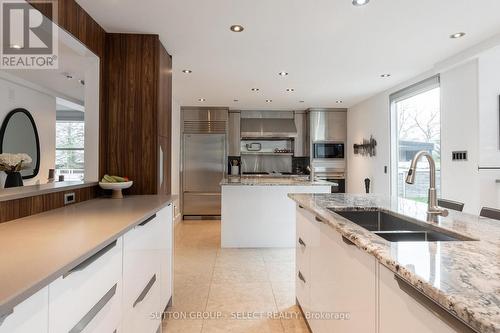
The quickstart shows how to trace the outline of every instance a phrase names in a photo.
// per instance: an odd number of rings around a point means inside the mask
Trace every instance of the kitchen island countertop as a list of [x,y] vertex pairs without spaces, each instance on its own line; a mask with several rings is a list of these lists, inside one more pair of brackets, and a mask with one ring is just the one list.
[[220,183],[221,186],[332,186],[332,183],[324,181],[311,181],[308,176],[245,176],[241,177],[237,176],[229,176],[222,179]]
[[[440,217],[437,223],[427,222],[427,205],[403,199],[372,195],[336,194],[288,194],[296,203],[323,220],[362,250],[374,256],[383,265],[401,277],[433,301],[479,332],[486,333],[500,332],[500,262],[498,258],[500,251],[500,222],[498,221],[458,212],[450,211],[449,217]],[[327,208],[338,210],[379,210],[409,217],[434,226],[475,239],[475,241],[431,242],[405,242],[391,243],[333,212]]]

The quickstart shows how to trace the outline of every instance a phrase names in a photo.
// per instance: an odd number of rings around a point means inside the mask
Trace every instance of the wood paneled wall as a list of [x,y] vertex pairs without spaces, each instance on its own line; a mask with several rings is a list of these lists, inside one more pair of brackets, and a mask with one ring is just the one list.
[[[171,117],[171,58],[161,44],[158,35],[120,34],[106,34],[105,75],[107,103],[106,107],[107,113],[106,132],[108,136],[107,169],[109,173],[127,176],[134,181],[134,185],[127,193],[132,194],[143,194],[170,193]],[[159,179],[161,165],[163,169],[163,181]],[[163,152],[163,160],[160,164],[160,146]]]
[[97,186],[92,186],[90,187],[82,188],[58,192],[23,198],[21,199],[0,202],[0,223],[44,212],[50,210],[63,207],[64,205],[64,194],[74,192],[76,203],[82,202],[96,198],[100,195],[100,188]]

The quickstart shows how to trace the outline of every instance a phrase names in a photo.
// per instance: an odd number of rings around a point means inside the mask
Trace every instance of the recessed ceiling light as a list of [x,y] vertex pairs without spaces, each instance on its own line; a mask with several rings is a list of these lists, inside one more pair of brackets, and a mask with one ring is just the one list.
[[383,74],[381,74],[380,77],[385,78],[387,78],[391,76],[391,74],[387,73]]
[[199,98],[198,101],[200,102],[204,102],[207,100],[204,98]]
[[72,75],[69,73],[62,73],[62,74],[65,78],[69,80],[73,79],[73,75]]
[[300,100],[299,103],[304,103],[305,101],[304,100]]
[[282,71],[283,72],[279,72],[278,75],[282,76],[286,76],[290,73],[286,72]]
[[337,100],[336,102],[337,104],[341,104],[344,102],[341,100]]
[[239,102],[239,100],[238,99],[234,99],[233,102]]
[[186,69],[182,71],[183,73],[188,74],[192,73],[192,70]]
[[230,28],[231,31],[236,32],[242,32],[244,29],[244,27],[240,25],[232,25]]
[[295,91],[294,88],[287,88],[286,91],[289,92],[294,92]]
[[11,48],[16,49],[22,49],[23,47],[22,46],[17,44],[14,44],[10,46]]
[[451,39],[457,39],[465,36],[467,34],[463,32],[458,32],[460,33],[455,33],[451,35],[450,36]]
[[271,99],[267,99],[266,101],[267,103],[271,103],[273,101]]
[[78,80],[78,81],[81,85],[85,86],[85,81],[82,79]]
[[370,0],[353,0],[352,3],[355,6],[363,6],[369,3]]
[[258,90],[259,92],[259,88],[252,88],[251,91],[257,92]]

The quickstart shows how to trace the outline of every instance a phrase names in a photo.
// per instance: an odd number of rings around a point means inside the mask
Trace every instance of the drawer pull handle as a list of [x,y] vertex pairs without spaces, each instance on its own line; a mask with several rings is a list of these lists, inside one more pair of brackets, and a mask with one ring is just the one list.
[[298,242],[301,246],[306,247],[306,245],[304,241],[299,237]]
[[152,215],[152,216],[148,218],[144,221],[139,224],[139,226],[144,226],[153,220],[156,216],[156,214]]
[[14,309],[11,309],[5,313],[1,315],[0,316],[0,325],[1,327],[6,318],[13,314],[14,313]]
[[427,309],[432,312],[443,321],[445,322],[453,328],[458,332],[471,333],[477,332],[470,327],[445,309],[427,296],[411,285],[401,277],[395,274],[394,273],[394,277],[397,282],[400,289],[410,297]]
[[354,245],[356,244],[354,243],[350,240],[344,236],[342,236],[342,241],[347,244],[351,246]]
[[298,273],[298,278],[304,283],[306,283],[306,281],[304,277],[300,271]]
[[88,325],[97,315],[109,302],[113,297],[116,294],[117,284],[115,284],[92,308],[68,333],[78,333],[83,332]]
[[303,209],[305,208],[301,205],[298,205],[299,208]]
[[116,246],[117,242],[116,240],[115,240],[92,256],[73,268],[63,275],[63,279],[74,273],[79,272],[84,270],[89,266]]
[[318,223],[319,222],[324,223],[324,221],[320,218],[316,216],[315,219]]
[[135,309],[136,305],[137,305],[143,301],[155,283],[156,281],[156,274],[153,275],[153,276],[146,286],[137,299],[134,303],[133,306]]

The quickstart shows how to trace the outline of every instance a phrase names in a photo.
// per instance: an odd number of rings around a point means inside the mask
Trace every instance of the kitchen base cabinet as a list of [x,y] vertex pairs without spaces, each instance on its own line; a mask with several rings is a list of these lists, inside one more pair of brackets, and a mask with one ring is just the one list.
[[120,324],[121,316],[122,274],[122,239],[121,237],[58,279],[49,286],[49,333],[86,332],[99,332],[94,329],[100,327],[109,328],[112,332]]
[[297,225],[296,266],[297,264],[296,293],[297,300],[304,312],[309,325],[314,333],[349,333],[354,332],[375,333],[377,326],[377,304],[376,295],[377,287],[376,274],[377,266],[376,259],[360,250],[330,226],[299,206],[296,211]]
[[312,311],[310,325],[315,333],[349,333],[354,332],[375,333],[377,325],[376,280],[376,259],[360,250],[327,224],[315,221],[314,223],[319,226],[318,241],[319,246],[314,246],[311,255],[311,269],[310,300]]
[[405,282],[395,278],[395,274],[383,265],[379,264],[379,332],[388,333],[398,333],[402,332],[409,333],[464,333],[473,331],[453,317],[424,296],[420,294]]
[[0,319],[0,333],[48,333],[48,287],[45,287],[32,296],[15,307],[11,313]]
[[172,205],[170,205],[157,213],[159,224],[158,237],[159,235],[159,252],[160,274],[160,297],[161,298],[160,307],[161,311],[165,310],[172,296],[173,278],[173,209]]

